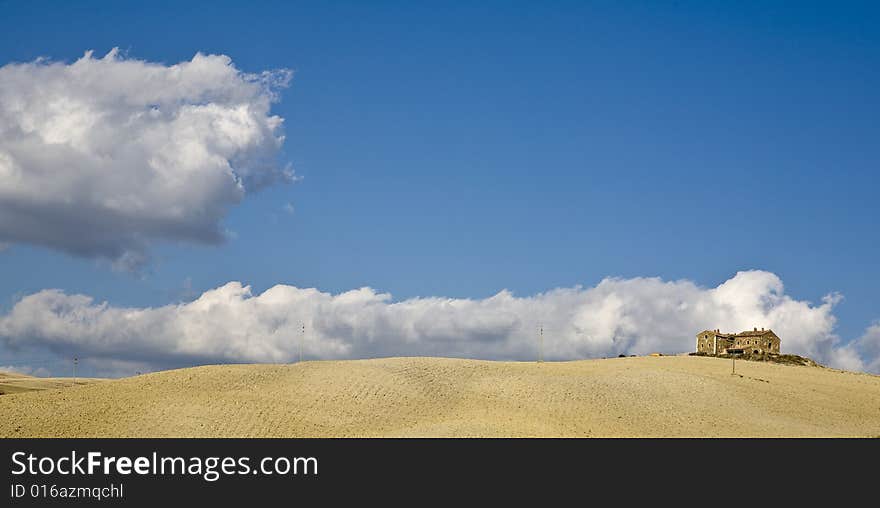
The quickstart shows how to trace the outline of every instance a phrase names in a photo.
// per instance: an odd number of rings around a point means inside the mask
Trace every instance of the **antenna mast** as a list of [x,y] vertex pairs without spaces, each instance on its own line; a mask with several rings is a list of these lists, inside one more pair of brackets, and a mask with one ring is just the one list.
[[543,329],[543,325],[539,325],[539,352],[538,363],[542,363],[543,361],[544,354],[543,353],[544,342]]
[[303,322],[302,326],[302,329],[301,338],[299,346],[299,362],[301,363],[303,360],[303,345],[305,338],[305,324]]

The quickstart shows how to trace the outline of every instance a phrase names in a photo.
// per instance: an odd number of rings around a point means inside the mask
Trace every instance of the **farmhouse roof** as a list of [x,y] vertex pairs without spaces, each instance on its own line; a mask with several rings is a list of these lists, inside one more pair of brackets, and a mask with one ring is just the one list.
[[735,335],[741,337],[745,337],[756,336],[758,337],[774,333],[769,329],[765,330],[755,331],[745,331]]
[[707,334],[706,333],[722,338],[731,338],[735,337],[735,334],[723,333],[720,332],[715,330],[705,330],[701,332],[697,335]]

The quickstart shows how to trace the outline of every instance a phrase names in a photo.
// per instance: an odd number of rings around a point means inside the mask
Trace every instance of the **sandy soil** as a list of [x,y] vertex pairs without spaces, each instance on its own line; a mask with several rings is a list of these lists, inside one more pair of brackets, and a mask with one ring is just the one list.
[[360,361],[312,362],[290,365],[231,365],[198,367],[62,389],[0,396],[0,436],[127,437],[215,437],[496,436],[739,436],[762,437],[791,436],[880,436],[880,377],[819,368],[739,361],[732,376],[730,360],[694,357],[638,357],[537,364],[429,358],[398,358]]
[[89,384],[103,380],[99,379],[87,378],[50,378],[34,377],[16,373],[0,372],[0,395],[3,395],[67,387],[75,385],[82,385]]

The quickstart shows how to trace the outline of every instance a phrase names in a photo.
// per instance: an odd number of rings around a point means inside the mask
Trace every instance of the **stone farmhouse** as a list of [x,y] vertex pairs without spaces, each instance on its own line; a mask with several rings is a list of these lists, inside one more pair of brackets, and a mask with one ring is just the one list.
[[757,354],[759,353],[780,354],[780,338],[770,329],[765,330],[756,328],[752,331],[746,331],[735,334],[722,333],[718,330],[705,330],[696,335],[696,352],[714,355],[722,354],[749,353]]

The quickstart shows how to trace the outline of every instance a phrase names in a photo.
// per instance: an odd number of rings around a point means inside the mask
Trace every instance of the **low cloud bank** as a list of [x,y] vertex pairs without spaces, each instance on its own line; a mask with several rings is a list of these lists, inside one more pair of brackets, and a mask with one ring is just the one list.
[[338,359],[404,355],[431,355],[494,359],[531,360],[538,352],[538,326],[544,326],[544,358],[561,360],[655,352],[674,353],[694,350],[695,334],[702,329],[744,330],[756,327],[771,328],[781,336],[783,351],[808,356],[828,365],[845,369],[878,371],[880,364],[880,323],[871,327],[862,338],[844,346],[834,332],[835,320],[832,310],[841,297],[831,293],[818,304],[796,300],[785,294],[782,281],[775,274],[763,271],[742,271],[716,288],[702,288],[687,280],[665,281],[658,278],[605,279],[594,287],[560,288],[529,297],[517,297],[506,290],[486,299],[416,298],[393,302],[391,295],[364,288],[337,294],[279,284],[258,295],[237,281],[204,293],[192,302],[152,308],[123,308],[97,302],[85,295],[69,295],[59,290],[45,290],[22,298],[0,321],[0,341],[13,350],[41,348],[55,353],[107,359],[118,365],[135,364],[144,369],[209,362],[288,362],[297,360],[301,341],[305,358]]

